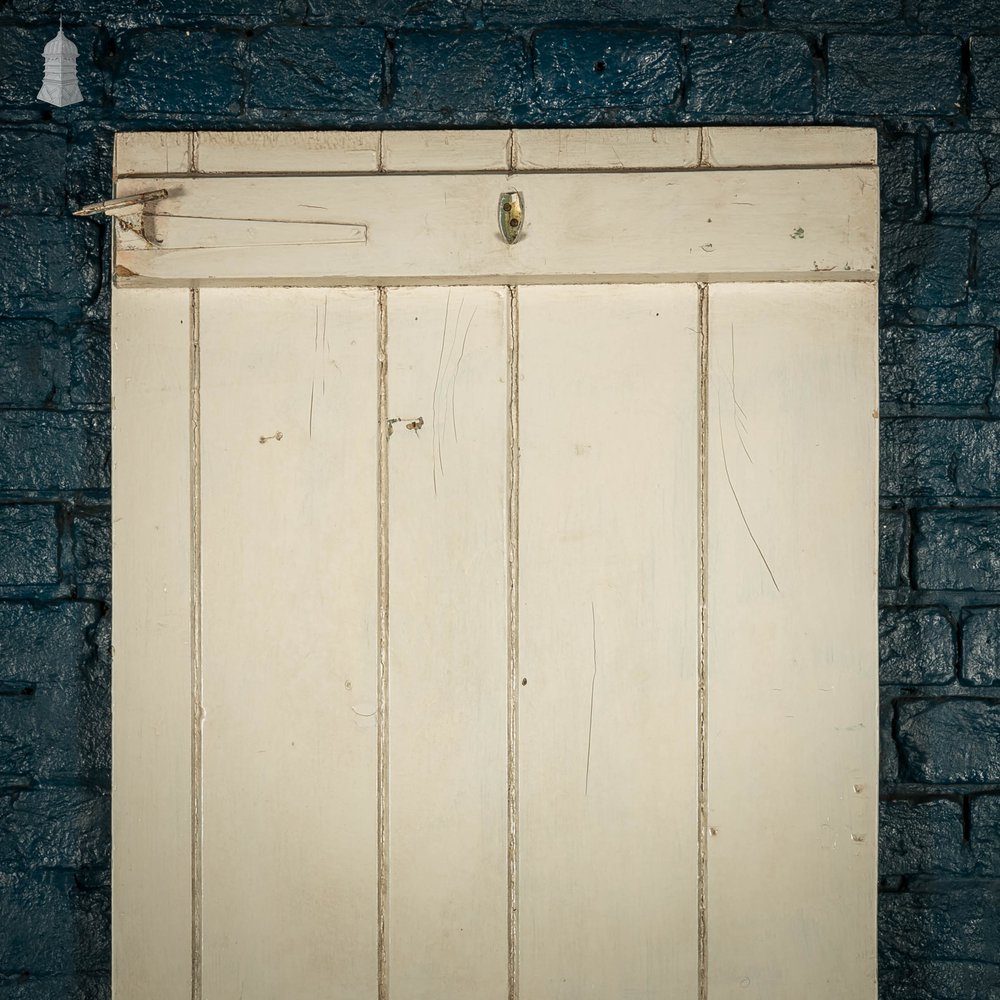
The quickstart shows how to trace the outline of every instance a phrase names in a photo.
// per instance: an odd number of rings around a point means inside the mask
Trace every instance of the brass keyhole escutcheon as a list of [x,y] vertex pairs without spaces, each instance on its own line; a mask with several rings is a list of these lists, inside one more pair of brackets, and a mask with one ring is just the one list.
[[522,198],[519,192],[512,191],[501,194],[499,201],[498,218],[501,235],[506,243],[513,244],[520,236],[524,223],[524,211]]

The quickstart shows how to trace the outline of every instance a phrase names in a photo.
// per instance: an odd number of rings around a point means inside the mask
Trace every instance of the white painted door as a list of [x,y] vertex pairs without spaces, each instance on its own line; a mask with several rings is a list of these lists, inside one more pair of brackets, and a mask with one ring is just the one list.
[[[427,133],[121,134],[116,148],[117,198],[165,190],[116,226],[114,294],[114,991],[118,1000],[680,1000],[874,998],[877,762],[875,616],[877,175],[871,131],[806,128]],[[510,245],[498,232],[498,199],[512,190],[523,197],[524,232]]]

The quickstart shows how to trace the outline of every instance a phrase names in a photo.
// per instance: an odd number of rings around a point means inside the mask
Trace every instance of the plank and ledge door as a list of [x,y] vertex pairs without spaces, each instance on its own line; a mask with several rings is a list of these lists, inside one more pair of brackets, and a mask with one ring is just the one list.
[[[847,264],[815,281],[623,279],[553,280],[381,281],[250,287],[236,279],[195,281],[201,250],[169,259],[184,273],[156,288],[125,280],[114,291],[115,682],[114,987],[117,1000],[674,1000],[874,998],[875,704],[875,287],[851,247],[835,245]],[[542,227],[523,242],[540,261]],[[505,249],[514,272],[521,244]]]

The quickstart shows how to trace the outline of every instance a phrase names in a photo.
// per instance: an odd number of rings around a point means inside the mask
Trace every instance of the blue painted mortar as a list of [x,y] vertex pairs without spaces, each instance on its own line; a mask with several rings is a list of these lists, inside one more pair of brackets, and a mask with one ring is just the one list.
[[[71,220],[69,210],[109,195],[112,134],[121,129],[724,123],[844,123],[877,127],[883,180],[881,643],[882,699],[881,996],[909,1000],[983,1000],[1000,996],[1000,407],[996,392],[1000,251],[1000,11],[995,0],[438,0],[139,0],[131,4],[94,0],[63,10],[47,0],[0,0],[0,856],[0,992],[20,1000],[99,998],[109,994],[109,488],[107,232],[101,222]],[[77,45],[86,104],[58,111],[37,103],[42,47],[61,12]]]

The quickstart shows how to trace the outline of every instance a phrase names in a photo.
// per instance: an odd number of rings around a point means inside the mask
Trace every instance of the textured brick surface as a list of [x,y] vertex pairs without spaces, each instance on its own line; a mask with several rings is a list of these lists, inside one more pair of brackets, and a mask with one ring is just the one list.
[[894,404],[910,408],[922,405],[986,407],[994,389],[994,360],[998,332],[992,327],[970,326],[954,328],[890,327],[882,332],[880,347],[880,391],[882,406]]
[[914,545],[915,585],[919,588],[938,590],[1000,591],[1000,509],[925,511],[918,514]]
[[963,807],[959,800],[882,801],[879,812],[879,869],[881,877],[904,875],[966,875],[973,867],[972,852],[964,841]]
[[[530,91],[530,51],[523,37],[498,31],[407,33],[399,34],[395,44],[393,105],[407,122],[447,124],[465,120],[484,125],[506,123],[525,111]],[[442,64],[450,65],[451,72],[444,76],[437,71]]]
[[54,506],[47,505],[0,505],[0,588],[50,584],[58,580],[58,534]]
[[973,419],[906,419],[884,421],[881,445],[883,494],[902,497],[967,498],[989,498],[996,496],[997,476],[1000,471],[1000,424],[989,420]]
[[[688,61],[690,82],[688,109],[692,112],[726,118],[738,116],[761,116],[765,118],[803,115],[813,111],[813,67],[811,51],[805,38],[797,34],[773,33],[697,35],[691,39]],[[738,88],[733,86],[734,79],[739,81]]]
[[[7,0],[0,10],[0,542],[0,750],[0,993],[18,1000],[107,1000],[109,984],[109,417],[107,226],[100,220],[74,221],[67,212],[109,194],[113,135],[119,129],[427,127],[524,124],[847,123],[878,128],[882,202],[881,361],[882,449],[879,581],[882,589],[880,743],[882,809],[880,959],[882,1000],[995,1000],[999,996],[997,887],[1000,883],[1000,768],[997,761],[998,609],[1000,605],[1000,407],[995,386],[1000,283],[1000,8],[994,0],[481,0],[142,0],[81,0],[70,10],[50,0]],[[84,104],[56,110],[37,103],[42,47],[62,14],[77,46]]]
[[828,45],[829,72],[828,103],[830,112],[851,114],[950,115],[959,110],[962,93],[961,48],[959,39],[948,36],[921,36],[900,38],[878,34],[841,34],[830,38]]
[[898,737],[902,776],[909,781],[936,784],[994,784],[1000,781],[1000,700],[958,697],[937,700],[914,699],[905,701],[899,706]]
[[882,608],[879,617],[880,674],[881,683],[906,685],[921,684],[940,684],[950,682],[955,676],[956,648],[955,629],[948,615],[938,609]]
[[538,99],[542,105],[578,109],[605,108],[610,105],[643,108],[653,113],[677,105],[681,83],[681,56],[679,35],[644,31],[600,31],[576,29],[556,29],[539,32],[535,40]]
[[989,685],[1000,684],[1000,607],[971,609],[964,617],[961,625],[962,645],[962,675],[965,680],[978,685]]

